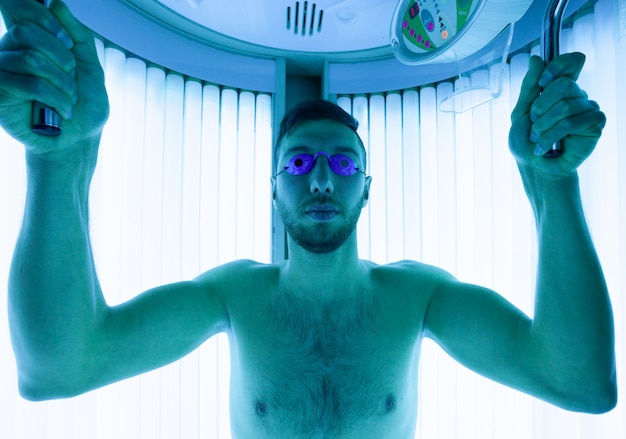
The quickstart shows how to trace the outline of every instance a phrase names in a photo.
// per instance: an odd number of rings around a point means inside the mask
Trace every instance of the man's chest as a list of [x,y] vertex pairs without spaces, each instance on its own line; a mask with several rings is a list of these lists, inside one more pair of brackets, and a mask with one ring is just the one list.
[[388,318],[389,304],[370,295],[360,302],[340,301],[330,306],[316,306],[281,294],[259,306],[258,312],[263,315],[263,319],[245,319],[246,326],[233,325],[231,336],[232,375],[231,380],[231,395],[233,403],[233,424],[239,417],[241,424],[253,424],[257,431],[267,430],[267,437],[280,437],[287,432],[293,437],[370,437],[369,434],[382,428],[404,429],[413,424],[416,411],[416,379],[418,355],[417,340],[414,333],[402,328],[400,314],[393,319]]

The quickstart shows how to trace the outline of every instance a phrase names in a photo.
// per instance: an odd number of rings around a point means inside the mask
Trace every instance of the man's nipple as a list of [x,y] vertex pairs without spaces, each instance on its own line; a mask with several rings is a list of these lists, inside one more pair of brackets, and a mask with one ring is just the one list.
[[395,411],[394,410],[396,406],[396,400],[393,394],[389,394],[386,399],[385,402],[385,407],[386,413],[391,413],[389,412]]
[[264,402],[257,400],[256,404],[255,405],[255,412],[258,417],[263,417],[266,415],[267,411],[266,405]]

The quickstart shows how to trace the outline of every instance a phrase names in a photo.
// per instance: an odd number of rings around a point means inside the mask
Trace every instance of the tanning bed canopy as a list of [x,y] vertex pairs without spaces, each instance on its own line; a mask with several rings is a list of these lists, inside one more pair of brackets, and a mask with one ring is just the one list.
[[391,45],[395,56],[400,62],[410,65],[453,62],[463,59],[475,53],[486,46],[508,26],[521,18],[532,4],[531,0],[400,0],[394,12],[391,25]]

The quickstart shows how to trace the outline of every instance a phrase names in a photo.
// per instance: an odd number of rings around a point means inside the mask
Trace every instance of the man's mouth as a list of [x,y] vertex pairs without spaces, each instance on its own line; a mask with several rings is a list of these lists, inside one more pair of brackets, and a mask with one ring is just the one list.
[[332,206],[322,205],[318,205],[310,207],[306,210],[306,214],[313,219],[323,221],[329,220],[335,217],[338,213],[337,209]]

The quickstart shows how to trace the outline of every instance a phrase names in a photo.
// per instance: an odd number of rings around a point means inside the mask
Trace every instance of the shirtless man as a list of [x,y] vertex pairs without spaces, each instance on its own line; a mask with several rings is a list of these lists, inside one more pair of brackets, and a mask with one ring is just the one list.
[[[585,60],[581,54],[564,55],[548,65],[533,57],[512,120],[510,147],[517,163],[538,223],[539,261],[534,319],[529,318],[493,291],[460,282],[441,269],[408,260],[383,266],[358,259],[355,226],[362,207],[367,203],[371,178],[364,173],[366,156],[352,118],[334,105],[317,102],[300,106],[283,120],[276,150],[276,174],[272,179],[273,201],[288,230],[289,260],[270,265],[241,260],[212,269],[189,281],[154,288],[119,306],[107,307],[92,260],[88,229],[88,186],[95,166],[99,140],[108,112],[108,102],[91,32],[78,23],[61,2],[53,2],[49,12],[34,1],[1,0],[9,30],[0,43],[0,124],[25,146],[28,177],[26,208],[12,266],[9,289],[9,316],[22,396],[32,400],[70,397],[154,369],[181,358],[219,331],[228,333],[231,351],[231,421],[233,438],[413,438],[416,423],[418,362],[422,337],[432,338],[462,364],[490,378],[569,410],[598,413],[610,410],[616,402],[612,312],[603,276],[582,212],[576,169],[593,150],[606,120],[603,115],[574,82]],[[55,139],[31,133],[29,118],[33,98],[57,109],[64,119],[64,133]],[[563,139],[565,153],[559,159],[541,156],[558,139]]]

